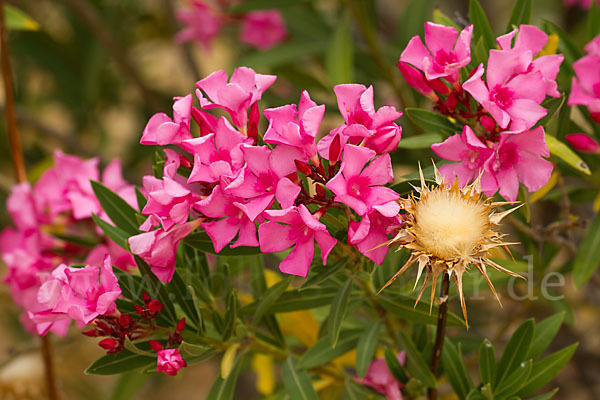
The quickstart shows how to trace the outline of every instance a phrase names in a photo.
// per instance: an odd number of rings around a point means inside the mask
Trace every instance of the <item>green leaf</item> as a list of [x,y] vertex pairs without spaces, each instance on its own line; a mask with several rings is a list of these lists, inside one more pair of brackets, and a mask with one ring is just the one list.
[[307,371],[296,368],[296,360],[292,357],[290,357],[284,362],[282,372],[283,382],[287,392],[291,400],[317,400],[319,399]]
[[135,209],[128,204],[125,200],[101,183],[96,181],[91,181],[92,188],[103,209],[114,224],[119,228],[131,235],[135,235],[139,233],[139,227],[136,215],[137,213]]
[[430,148],[432,144],[442,142],[443,138],[440,134],[434,133],[426,133],[421,135],[404,138],[399,142],[398,147],[400,149],[426,149]]
[[591,40],[597,36],[600,32],[600,9],[596,2],[592,2],[592,4],[588,12],[587,24],[588,34],[588,39]]
[[315,345],[307,350],[301,357],[297,366],[300,368],[312,368],[326,363],[342,355],[355,348],[362,332],[355,330],[347,330],[342,332],[335,348],[331,346],[328,337],[323,337],[319,339]]
[[[378,299],[381,305],[387,310],[393,313],[403,319],[416,323],[435,325],[437,324],[438,305],[433,305],[431,314],[429,310],[429,305],[421,302],[414,307],[414,299],[395,295],[392,297],[384,293],[378,296]],[[449,312],[447,315],[447,324],[452,326],[466,327],[464,320],[455,314]]]
[[296,40],[285,43],[263,52],[255,52],[240,61],[238,64],[247,66],[258,70],[267,68],[271,68],[285,64],[302,62],[307,58],[323,53],[328,49],[329,43],[323,40],[319,41]]
[[496,371],[496,367],[495,350],[493,345],[488,339],[484,339],[480,347],[479,352],[479,369],[481,380],[483,384],[492,383],[495,381]]
[[148,292],[156,295],[157,299],[163,306],[161,313],[161,316],[174,324],[178,321],[173,305],[164,286],[153,273],[147,263],[137,256],[135,256],[136,263],[144,281],[148,287]]
[[129,235],[128,233],[117,227],[112,225],[101,219],[96,215],[92,213],[92,218],[96,225],[103,231],[106,236],[112,240],[121,247],[128,251],[129,251],[128,241]]
[[146,205],[147,203],[147,199],[136,185],[135,190],[136,194],[136,198],[138,206],[139,211],[141,212]]
[[227,299],[223,330],[222,335],[222,341],[227,341],[232,335],[234,331],[237,317],[238,309],[238,303],[237,296],[236,292],[232,290],[229,294]]
[[366,329],[359,339],[357,347],[356,360],[356,368],[357,374],[360,379],[363,379],[374,355],[382,327],[381,321],[378,321]]
[[344,285],[339,288],[331,306],[328,318],[328,336],[331,344],[334,348],[338,340],[343,320],[345,316],[348,306],[353,281],[352,277],[347,279]]
[[546,108],[548,110],[546,115],[535,125],[538,126],[545,126],[561,109],[566,99],[566,97],[563,92],[559,98],[551,97],[546,100],[542,103],[542,107]]
[[507,32],[512,31],[515,27],[518,28],[522,24],[529,24],[531,16],[532,10],[532,0],[517,0],[506,29]]
[[7,30],[30,30],[32,31],[39,30],[39,24],[29,16],[25,13],[19,9],[9,4],[4,4],[4,10],[6,26]]
[[551,391],[538,396],[532,397],[528,399],[530,400],[548,400],[554,397],[554,395],[558,392],[558,388],[555,388],[555,389]]
[[578,346],[578,342],[573,344],[550,355],[539,361],[533,363],[532,371],[525,386],[520,389],[517,395],[521,397],[526,397],[532,395],[552,380],[570,359]]
[[149,351],[143,350],[137,347],[131,340],[128,336],[126,336],[124,341],[124,345],[125,349],[133,353],[140,355],[146,356],[152,358],[154,358],[155,355]]
[[348,261],[348,258],[344,258],[335,264],[331,266],[325,266],[321,268],[321,266],[315,268],[311,268],[311,271],[319,270],[323,269],[324,271],[314,275],[309,278],[299,289],[300,291],[316,286],[325,281],[339,271],[342,270]]
[[557,333],[564,320],[565,312],[560,312],[545,319],[536,325],[533,340],[527,356],[526,358],[537,359],[548,347]]
[[432,0],[412,0],[406,7],[404,14],[402,16],[401,22],[398,27],[398,32],[400,41],[399,45],[404,47],[413,36],[423,36],[424,30],[424,21],[429,20],[431,15],[434,1]]
[[[342,400],[357,400],[372,399],[373,397],[372,392],[365,388],[366,387],[355,382],[356,381],[346,374],[344,385],[344,391],[342,396]],[[378,397],[378,399],[384,399],[379,397]]]
[[469,14],[470,20],[474,27],[473,37],[476,41],[479,37],[483,37],[484,43],[488,49],[496,49],[496,45],[495,36],[492,30],[486,15],[481,5],[478,0],[470,0],[469,9]]
[[255,324],[259,323],[263,316],[267,314],[273,307],[273,306],[282,295],[285,291],[291,282],[293,278],[289,277],[284,279],[267,289],[265,293],[261,296],[261,300],[258,301],[255,312],[254,311],[253,323]]
[[245,361],[246,355],[242,355],[235,361],[234,365],[225,380],[220,377],[217,378],[212,387],[206,399],[207,400],[233,400],[233,398],[237,381],[241,368]]
[[242,246],[234,248],[226,247],[222,249],[218,254],[215,250],[212,241],[206,232],[195,232],[183,239],[183,243],[202,252],[223,256],[232,256],[253,255],[260,254],[260,250],[259,247],[252,247]]
[[[181,308],[190,322],[192,322],[194,326],[198,326],[201,320],[199,311],[196,307],[193,297],[189,291],[188,286],[182,277],[180,271],[176,269],[173,275],[171,282],[166,286],[170,296],[173,296],[174,300]],[[187,269],[182,271],[189,272]]]
[[422,353],[418,351],[415,345],[409,337],[405,333],[401,332],[399,337],[402,348],[406,351],[406,365],[405,367],[412,376],[420,380],[426,387],[436,387],[437,384],[436,379],[430,370],[428,364],[425,360]]
[[123,373],[129,371],[136,370],[156,364],[156,358],[149,357],[133,353],[127,350],[123,350],[115,354],[108,354],[95,361],[86,369],[85,374],[102,375],[110,375]]
[[508,376],[500,385],[494,393],[494,398],[499,400],[506,399],[513,395],[524,385],[528,378],[532,370],[532,365],[533,361],[530,359],[523,362],[513,371]]
[[449,338],[446,338],[442,350],[442,364],[445,371],[453,388],[460,399],[465,399],[469,393],[474,387],[473,383],[463,359],[459,346],[458,350]]
[[435,8],[433,11],[433,22],[439,24],[456,28],[454,29],[460,30],[460,27],[448,16],[442,12],[439,8]]
[[546,134],[545,137],[546,143],[548,147],[551,154],[556,156],[563,160],[569,165],[575,169],[587,175],[592,174],[587,164],[570,148],[565,144],[552,135]]
[[353,82],[354,51],[352,34],[350,20],[350,15],[347,11],[337,23],[336,29],[332,37],[327,51],[325,57],[325,64],[327,72],[333,85],[348,83]]
[[389,370],[397,381],[401,383],[406,384],[409,380],[402,366],[398,360],[397,355],[393,351],[386,347],[384,354],[384,359]]
[[214,352],[214,349],[211,347],[202,345],[194,344],[183,341],[180,345],[178,349],[180,353],[184,359],[201,357]]
[[565,57],[565,64],[571,68],[573,63],[577,60],[582,57],[582,53],[578,46],[574,43],[568,34],[555,24],[547,20],[543,20],[544,30],[548,34],[552,33],[556,33],[559,38],[559,53],[562,53]]
[[494,388],[498,387],[511,372],[518,367],[525,358],[526,357],[532,341],[535,328],[534,320],[530,319],[520,325],[515,331],[507,344],[503,354],[498,363],[498,370],[494,385]]
[[[310,288],[302,291],[296,290],[292,290],[285,292],[271,308],[271,313],[278,313],[295,311],[309,309],[323,306],[331,304],[332,301],[336,294],[335,290],[316,288]],[[247,305],[243,310],[244,313],[254,313],[258,302]]]
[[246,0],[243,2],[232,5],[229,9],[229,13],[234,14],[244,14],[252,11],[268,9],[281,9],[285,7],[293,6],[301,3],[306,0],[278,0],[275,2],[272,0]]
[[423,129],[427,133],[440,133],[445,136],[449,136],[461,132],[448,118],[437,113],[422,109],[412,108],[406,108],[405,111],[406,115],[417,125]]
[[577,288],[580,288],[589,280],[596,270],[600,262],[600,213],[595,216],[580,246],[573,265],[573,276],[574,282]]

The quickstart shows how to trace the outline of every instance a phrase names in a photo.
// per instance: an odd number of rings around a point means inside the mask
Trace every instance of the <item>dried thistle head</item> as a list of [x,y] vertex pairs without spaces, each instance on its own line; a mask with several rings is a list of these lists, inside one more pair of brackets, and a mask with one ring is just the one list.
[[405,222],[395,237],[383,245],[396,245],[400,248],[406,248],[411,251],[409,259],[391,279],[386,283],[380,291],[384,289],[411,266],[417,262],[418,270],[415,288],[425,270],[425,278],[414,306],[419,302],[430,280],[432,281],[431,304],[434,300],[436,284],[440,274],[447,273],[455,283],[458,289],[463,314],[468,327],[467,315],[462,285],[463,274],[473,265],[482,274],[497,300],[501,304],[495,289],[486,272],[487,266],[516,277],[521,276],[502,267],[488,258],[488,254],[491,249],[498,247],[508,250],[508,246],[515,243],[502,242],[503,234],[493,230],[505,217],[519,207],[496,213],[496,207],[513,203],[495,202],[481,194],[480,181],[478,177],[473,183],[461,189],[456,181],[449,188],[434,164],[436,186],[431,188],[427,186],[420,167],[420,188],[414,187],[419,196],[412,195],[407,199],[400,200],[404,213]]

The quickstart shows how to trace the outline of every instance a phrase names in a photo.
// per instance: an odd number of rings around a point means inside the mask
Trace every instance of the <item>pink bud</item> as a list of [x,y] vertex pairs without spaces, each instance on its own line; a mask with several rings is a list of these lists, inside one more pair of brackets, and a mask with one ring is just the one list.
[[340,136],[339,134],[334,137],[334,138],[330,146],[329,153],[329,160],[331,164],[332,165],[333,165],[340,159],[341,147],[341,141]]
[[483,128],[487,131],[492,131],[497,128],[496,127],[496,123],[494,119],[489,116],[485,115],[480,118],[480,122]]
[[565,138],[570,145],[576,150],[585,153],[600,153],[600,146],[596,140],[591,137],[587,135],[582,133],[576,134],[568,134]]
[[187,319],[183,318],[177,323],[176,328],[176,333],[182,333],[185,328],[186,324],[186,320]]

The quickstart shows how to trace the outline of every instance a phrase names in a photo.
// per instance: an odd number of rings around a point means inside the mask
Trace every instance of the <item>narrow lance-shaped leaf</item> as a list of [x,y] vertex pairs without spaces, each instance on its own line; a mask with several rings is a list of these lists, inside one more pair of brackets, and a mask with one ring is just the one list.
[[410,380],[404,371],[404,369],[398,360],[397,355],[393,351],[386,347],[384,354],[384,359],[389,370],[396,380],[401,383],[405,384]]
[[331,40],[325,58],[325,64],[330,78],[333,85],[348,83],[353,82],[354,53],[353,40],[352,35],[350,14],[346,12],[337,24],[337,27]]
[[479,350],[479,367],[480,377],[483,384],[492,383],[495,381],[496,371],[496,367],[495,350],[493,344],[486,338],[482,343]]
[[545,319],[536,325],[533,339],[527,358],[536,359],[544,352],[556,335],[565,317],[565,312],[560,312]]
[[575,169],[587,175],[592,174],[587,164],[572,150],[564,143],[559,140],[552,135],[546,134],[545,139],[548,147],[551,154],[556,156],[563,160],[569,165]]
[[262,318],[266,314],[270,311],[272,307],[276,302],[282,295],[289,285],[291,283],[292,277],[288,277],[269,288],[263,295],[261,299],[257,304],[256,310],[254,314],[253,321],[256,325]]
[[535,327],[534,321],[529,319],[522,324],[516,329],[508,343],[501,358],[498,363],[498,370],[494,386],[495,387],[501,386],[504,379],[509,376],[512,371],[517,368],[526,357],[532,341]]
[[356,369],[358,377],[362,379],[365,375],[370,364],[373,358],[380,334],[381,333],[382,325],[381,321],[378,321],[367,329],[366,329],[360,338],[357,346],[356,361]]
[[532,7],[532,0],[517,0],[514,7],[509,21],[506,30],[508,32],[514,28],[518,28],[522,24],[528,24],[531,17]]
[[469,393],[474,387],[473,383],[463,359],[460,349],[457,349],[450,339],[446,338],[442,351],[442,364],[452,386],[459,398],[465,399]]
[[492,30],[486,15],[481,5],[478,0],[470,0],[469,8],[469,12],[470,20],[474,27],[473,37],[476,41],[479,37],[483,37],[484,43],[488,49],[492,49],[496,48],[495,36]]
[[352,277],[350,277],[343,286],[340,287],[331,306],[328,319],[328,328],[329,340],[333,347],[336,345],[344,318],[347,310],[353,281]]
[[139,227],[136,215],[137,213],[135,209],[128,204],[125,200],[101,183],[96,181],[91,181],[92,188],[103,209],[114,224],[121,229],[131,235],[139,233]]
[[297,368],[295,359],[291,357],[284,362],[282,372],[283,380],[287,393],[291,400],[318,400],[319,398],[313,386],[307,371]]
[[407,357],[406,368],[412,376],[420,380],[425,385],[428,387],[436,387],[437,383],[435,378],[429,368],[428,364],[425,360],[422,353],[418,351],[418,350],[410,338],[403,333],[400,333],[400,340],[402,347],[405,351]]
[[531,359],[522,362],[515,370],[514,369],[494,392],[494,398],[500,400],[509,398],[517,392],[526,382],[531,373],[533,361]]
[[600,212],[592,222],[581,244],[573,265],[573,276],[575,284],[579,289],[589,280],[600,264]]

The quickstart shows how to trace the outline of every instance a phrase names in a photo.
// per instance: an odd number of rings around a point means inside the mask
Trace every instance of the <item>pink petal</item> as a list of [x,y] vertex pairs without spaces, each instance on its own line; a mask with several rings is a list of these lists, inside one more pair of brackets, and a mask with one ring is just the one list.
[[260,225],[258,230],[260,247],[262,252],[280,252],[292,246],[295,242],[289,238],[290,234],[290,227],[286,225],[282,225],[276,222],[270,221]]
[[307,241],[297,243],[286,258],[279,265],[280,270],[285,273],[299,276],[306,277],[314,255],[314,243],[312,239]]

